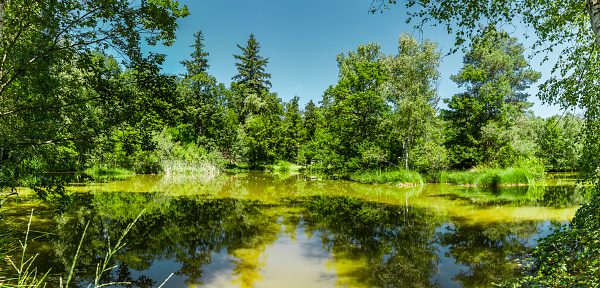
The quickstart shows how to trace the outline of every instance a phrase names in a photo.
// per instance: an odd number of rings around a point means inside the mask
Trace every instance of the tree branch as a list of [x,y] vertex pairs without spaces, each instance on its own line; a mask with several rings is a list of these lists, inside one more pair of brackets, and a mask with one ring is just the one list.
[[[103,98],[103,96],[98,96],[79,101],[73,102],[62,105],[54,106],[47,106],[43,105],[39,106],[21,106],[14,110],[2,113],[0,113],[0,117],[1,117],[12,114],[17,113],[24,110],[45,109],[60,109],[71,106],[80,104],[99,99]],[[18,106],[13,106],[16,107]]]

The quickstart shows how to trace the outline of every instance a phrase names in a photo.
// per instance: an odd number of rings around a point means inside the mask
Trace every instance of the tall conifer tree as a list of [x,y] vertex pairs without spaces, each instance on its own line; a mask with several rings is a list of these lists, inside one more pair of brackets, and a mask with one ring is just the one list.
[[271,74],[265,72],[265,68],[268,63],[269,58],[265,58],[257,54],[260,52],[260,44],[255,39],[253,34],[250,34],[246,47],[242,47],[238,43],[237,47],[241,49],[244,55],[234,55],[235,59],[241,61],[235,64],[239,73],[231,78],[239,84],[244,84],[252,88],[257,94],[261,91],[266,89],[272,86],[269,80],[271,78]]
[[208,63],[208,59],[209,53],[203,50],[205,46],[203,43],[204,41],[204,36],[201,30],[193,35],[196,39],[194,44],[189,47],[194,47],[194,51],[190,55],[192,60],[184,60],[179,62],[186,67],[188,75],[196,75],[207,71],[209,67]]
[[278,98],[269,91],[271,74],[264,72],[269,59],[259,55],[260,45],[255,39],[252,33],[247,42],[247,47],[237,46],[243,51],[242,55],[233,55],[239,61],[235,64],[239,73],[232,77],[232,89],[235,93],[235,97],[234,101],[239,113],[240,122],[245,122],[246,119],[253,114],[274,113],[273,108],[275,103],[271,103]]

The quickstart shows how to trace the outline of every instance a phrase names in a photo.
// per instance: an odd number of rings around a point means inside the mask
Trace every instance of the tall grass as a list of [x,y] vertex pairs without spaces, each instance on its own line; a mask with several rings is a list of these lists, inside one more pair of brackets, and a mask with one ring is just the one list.
[[527,184],[533,184],[534,179],[526,170],[517,168],[498,169],[492,168],[485,168],[474,171],[441,171],[439,178],[439,182],[444,183],[448,183],[462,185],[469,185],[493,187],[510,185]]
[[[48,276],[50,271],[43,274],[39,274],[34,262],[39,254],[29,257],[25,257],[30,236],[30,227],[33,216],[33,210],[32,210],[26,232],[24,241],[18,241],[21,252],[20,260],[14,261],[9,257],[4,254],[4,257],[12,267],[13,275],[9,274],[3,270],[2,272],[5,273],[6,277],[0,276],[0,288],[24,288],[47,287],[47,283],[45,281]],[[110,237],[109,240],[108,250],[105,255],[104,260],[97,264],[96,275],[93,281],[86,286],[95,288],[113,285],[127,285],[132,283],[126,282],[122,282],[100,283],[103,275],[117,266],[109,266],[110,261],[118,251],[122,249],[126,244],[122,241],[144,212],[143,210],[133,222],[128,225],[114,246],[110,246]],[[67,288],[73,278],[76,265],[80,250],[86,234],[89,223],[89,221],[84,230],[70,270],[64,281],[62,277],[59,278],[59,288]],[[157,288],[161,288],[173,274],[172,272],[163,283]]]
[[161,160],[160,163],[163,173],[168,174],[199,174],[216,175],[221,171],[218,167],[212,163],[208,162],[192,161],[181,160],[171,159],[166,160]]
[[423,184],[423,178],[421,174],[415,171],[401,170],[394,170],[390,171],[382,170],[369,170],[367,171],[361,171],[351,174],[349,177],[350,180],[362,183],[368,184],[372,184],[376,183],[381,184],[395,184],[402,183],[419,184]]

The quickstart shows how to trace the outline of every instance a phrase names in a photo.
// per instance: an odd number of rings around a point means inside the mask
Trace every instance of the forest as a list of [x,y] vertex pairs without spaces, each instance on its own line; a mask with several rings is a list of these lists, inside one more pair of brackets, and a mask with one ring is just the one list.
[[431,174],[450,169],[461,170],[477,167],[506,168],[526,164],[542,166],[544,171],[576,171],[582,147],[583,117],[566,112],[546,119],[533,115],[526,91],[542,74],[530,68],[523,54],[524,47],[507,33],[491,26],[477,34],[464,57],[464,64],[451,79],[467,91],[443,100],[449,108],[441,110],[437,88],[441,52],[436,50],[437,43],[427,39],[419,42],[405,32],[398,40],[398,54],[384,56],[378,43],[361,44],[354,50],[338,54],[339,80],[323,92],[322,99],[310,100],[305,107],[299,107],[299,96],[284,103],[276,92],[270,90],[269,58],[260,54],[260,42],[251,35],[235,57],[237,73],[228,87],[207,72],[210,65],[202,31],[196,33],[193,53],[182,64],[188,72],[182,76],[161,73],[159,62],[123,67],[114,56],[94,49],[48,67],[51,71],[40,90],[25,97],[5,98],[3,118],[1,158],[6,175],[93,170],[98,171],[118,170],[139,173],[171,173],[200,170],[213,171],[236,167],[259,169],[282,162],[301,166],[305,169],[332,174],[374,169],[402,169]]
[[[241,38],[235,64],[238,73],[230,79],[217,79],[209,73],[209,52],[219,47],[206,47],[201,27],[196,31],[193,51],[182,64],[188,72],[175,76],[162,71],[165,54],[141,53],[143,45],[173,44],[178,19],[189,15],[187,8],[174,1],[144,1],[136,8],[127,1],[87,1],[59,0],[47,5],[4,1],[0,2],[0,207],[21,186],[31,187],[43,198],[63,206],[71,200],[64,189],[65,180],[49,172],[141,173],[219,173],[223,171],[297,169],[352,179],[370,171],[415,171],[429,182],[443,181],[443,173],[492,169],[522,169],[528,178],[540,178],[539,173],[555,171],[579,171],[579,181],[590,189],[590,202],[581,208],[570,226],[559,229],[538,246],[539,275],[516,280],[516,285],[558,283],[598,283],[598,204],[598,144],[598,78],[600,37],[595,36],[597,1],[578,2],[558,1],[556,7],[540,8],[532,1],[505,2],[441,1],[455,8],[457,18],[424,0],[415,16],[444,23],[450,33],[457,24],[457,47],[464,45],[463,65],[450,78],[465,91],[442,100],[438,92],[442,55],[434,38],[417,41],[411,34],[403,33],[398,40],[397,54],[385,55],[378,43],[363,43],[352,50],[335,55],[340,76],[321,96],[300,108],[298,95],[286,102],[270,87],[269,56],[261,54],[260,42],[251,33],[245,42]],[[547,119],[534,115],[527,91],[542,75],[531,67],[517,38],[493,24],[476,27],[475,22],[482,17],[510,20],[517,15],[534,28],[541,42],[550,41],[549,47],[572,36],[580,42],[567,47],[553,71],[561,75],[541,84],[539,97],[548,103],[559,103],[566,109]],[[372,1],[372,13],[395,8],[397,1]],[[549,19],[558,17],[566,29],[556,29]],[[573,106],[584,109],[584,116],[567,112]],[[406,5],[412,7],[416,1],[408,1]],[[499,9],[496,4],[512,8]]]

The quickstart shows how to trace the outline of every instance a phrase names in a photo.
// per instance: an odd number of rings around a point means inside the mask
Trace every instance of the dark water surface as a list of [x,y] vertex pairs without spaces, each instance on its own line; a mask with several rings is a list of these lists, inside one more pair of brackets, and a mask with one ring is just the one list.
[[[48,279],[53,283],[70,268],[85,227],[89,224],[77,261],[74,287],[85,287],[95,278],[97,265],[106,257],[109,239],[113,246],[128,225],[145,209],[144,213],[125,237],[126,246],[111,258],[110,264],[118,266],[104,274],[100,282],[130,282],[119,287],[158,287],[170,274],[175,273],[162,287],[490,287],[491,282],[497,282],[519,275],[520,261],[540,237],[549,234],[552,225],[569,221],[585,198],[571,180],[560,177],[549,180],[546,187],[532,188],[528,186],[488,189],[439,184],[405,187],[386,185],[367,185],[338,180],[320,180],[300,175],[280,175],[269,173],[228,174],[212,180],[177,175],[140,175],[124,180],[101,183],[74,184],[69,190],[76,192],[78,197],[68,213],[59,216],[35,203],[32,230],[54,232],[29,243],[29,253],[40,253],[35,262],[40,271],[51,269]],[[9,215],[25,219],[31,211],[28,204],[20,204],[18,209],[8,210]]]

